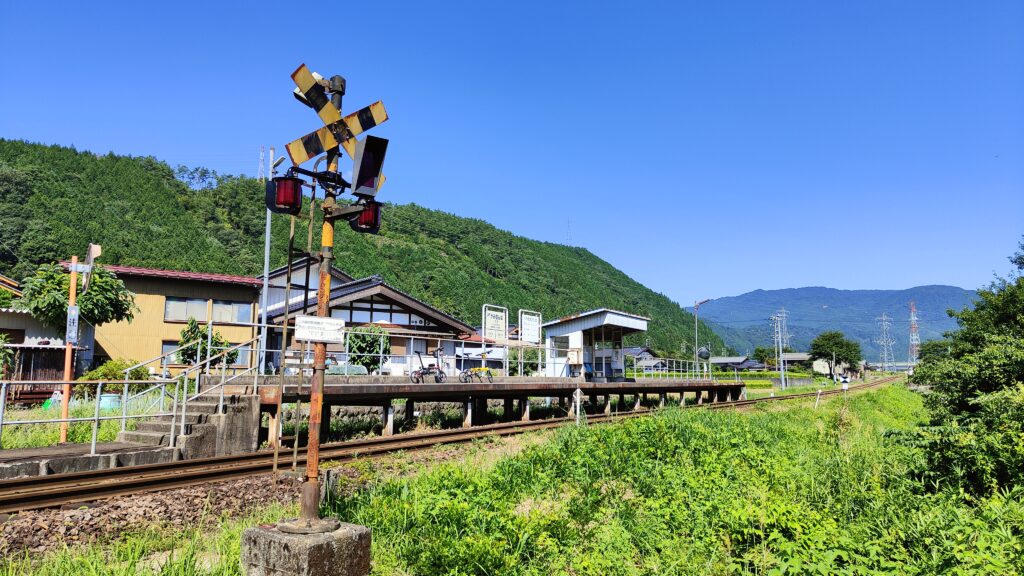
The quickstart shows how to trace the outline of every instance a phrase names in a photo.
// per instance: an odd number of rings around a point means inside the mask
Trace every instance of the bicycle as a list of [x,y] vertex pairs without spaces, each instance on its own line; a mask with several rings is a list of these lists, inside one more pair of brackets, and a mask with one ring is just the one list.
[[421,367],[415,370],[410,373],[410,379],[412,383],[417,384],[424,382],[426,376],[433,376],[436,383],[444,383],[447,377],[444,371],[436,364],[432,363],[424,367],[421,353],[416,351]]
[[472,381],[475,376],[482,384],[485,376],[488,383],[493,383],[493,376],[489,367],[481,367],[479,368],[470,368],[462,371],[459,375],[459,381],[462,383],[468,383]]

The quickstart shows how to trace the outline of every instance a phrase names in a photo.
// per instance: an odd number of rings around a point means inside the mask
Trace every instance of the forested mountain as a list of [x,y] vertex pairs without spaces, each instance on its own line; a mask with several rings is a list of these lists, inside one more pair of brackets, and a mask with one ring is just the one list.
[[[174,269],[256,275],[262,271],[264,211],[262,187],[252,178],[222,176],[201,168],[175,170],[155,158],[92,154],[64,147],[0,140],[0,273],[21,279],[38,264],[82,254],[90,241],[104,245],[102,262]],[[335,248],[338,266],[356,277],[380,274],[390,283],[470,323],[477,325],[484,302],[507,306],[513,316],[520,307],[541,311],[546,319],[597,307],[615,308],[650,316],[649,343],[664,354],[678,355],[682,343],[692,355],[692,316],[665,296],[651,291],[585,249],[535,241],[500,230],[481,220],[469,219],[415,205],[386,205],[380,236],[359,235],[339,224]],[[273,217],[272,266],[286,261],[288,218]],[[700,340],[722,348],[721,340],[702,324]],[[297,247],[305,249],[305,222],[298,223]],[[314,227],[314,246],[319,245],[319,226]]]
[[792,340],[791,346],[796,350],[806,351],[815,335],[827,330],[839,330],[860,343],[868,361],[879,361],[879,348],[875,341],[879,335],[878,318],[884,313],[893,320],[890,329],[896,361],[905,361],[909,345],[909,302],[914,301],[918,310],[919,330],[922,341],[940,338],[944,332],[956,329],[956,322],[945,313],[949,309],[959,310],[972,303],[976,292],[952,286],[931,285],[901,290],[842,290],[820,287],[811,287],[777,290],[758,290],[737,296],[716,299],[700,307],[700,318],[708,321],[729,346],[741,352],[752,351],[755,346],[772,346],[773,335],[769,317],[784,307],[788,314],[788,327]]

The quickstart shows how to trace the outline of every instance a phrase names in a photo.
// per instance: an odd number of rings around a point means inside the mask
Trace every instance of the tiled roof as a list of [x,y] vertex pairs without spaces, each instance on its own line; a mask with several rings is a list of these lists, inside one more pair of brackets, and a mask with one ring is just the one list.
[[142,277],[147,277],[209,282],[240,285],[255,287],[261,286],[262,282],[259,278],[215,273],[209,273],[169,270],[117,265],[103,265],[103,267],[119,275]]

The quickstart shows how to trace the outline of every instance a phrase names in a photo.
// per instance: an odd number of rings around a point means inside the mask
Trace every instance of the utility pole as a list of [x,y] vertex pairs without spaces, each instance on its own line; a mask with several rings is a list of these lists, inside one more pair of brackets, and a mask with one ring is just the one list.
[[[66,330],[65,339],[65,351],[62,394],[61,403],[61,418],[59,442],[63,444],[67,442],[69,410],[69,406],[72,389],[71,381],[73,377],[73,369],[72,364],[74,343],[70,334],[71,330]],[[77,306],[76,308],[78,259],[77,255],[73,255],[71,259],[68,305],[68,328],[70,328],[73,321],[75,331],[74,340],[77,340]]]
[[694,369],[696,374],[699,365],[698,352],[698,310],[700,306],[710,301],[710,299],[705,299],[700,301],[695,301],[694,310]]
[[[265,228],[263,274],[263,278],[260,302],[261,316],[258,320],[260,324],[260,332],[259,349],[257,357],[258,366],[256,374],[262,374],[266,366],[266,355],[268,347],[268,329],[267,325],[269,281],[270,249],[271,245],[271,211],[267,208],[265,218]],[[261,151],[259,171],[259,181],[261,185],[266,185],[267,175],[264,170],[264,164],[263,147]],[[274,150],[272,146],[269,150],[269,171],[272,178],[274,159]]]

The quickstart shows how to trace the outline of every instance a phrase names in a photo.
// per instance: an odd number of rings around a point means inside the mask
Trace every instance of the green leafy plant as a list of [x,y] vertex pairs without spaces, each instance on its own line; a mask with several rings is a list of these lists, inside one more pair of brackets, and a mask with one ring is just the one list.
[[4,333],[0,333],[0,378],[5,378],[8,370],[10,368],[14,355],[14,350],[7,345],[11,343],[8,335]]
[[0,289],[0,308],[10,308],[14,299],[13,294],[10,292],[1,288]]
[[859,364],[862,359],[860,344],[845,337],[841,331],[828,331],[820,334],[811,342],[810,355],[813,360],[823,360],[828,364],[830,373],[834,375],[837,368],[845,364],[851,370],[856,371]]
[[[59,264],[42,264],[34,274],[23,282],[23,295],[14,302],[16,306],[29,312],[32,316],[48,326],[61,330],[66,326],[70,274]],[[115,274],[99,265],[95,265],[87,292],[81,293],[82,275],[78,275],[78,297],[76,302],[83,320],[95,326],[117,321],[131,321],[137,309],[134,302],[134,295]]]
[[[191,365],[203,361],[207,358],[208,342],[212,345],[211,357],[216,356],[232,345],[219,332],[214,331],[212,335],[208,335],[207,327],[198,323],[194,318],[189,318],[185,328],[181,331],[178,346],[182,347],[176,355],[179,363]],[[229,365],[234,364],[238,357],[238,350],[232,350],[225,355],[215,358],[210,362],[211,366],[219,365],[226,359]]]
[[382,364],[388,360],[391,352],[390,338],[387,331],[379,326],[369,324],[369,325],[353,328],[348,335],[348,355],[350,363],[365,367],[370,374],[379,369]]

